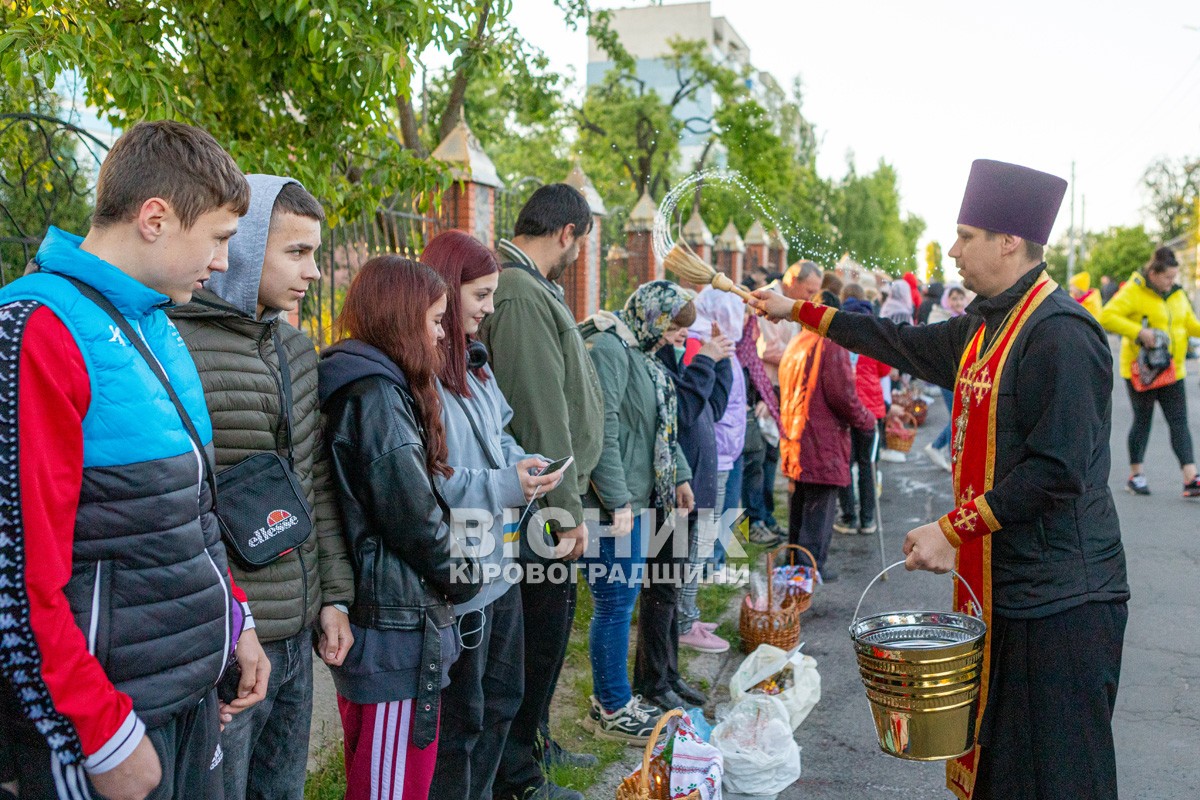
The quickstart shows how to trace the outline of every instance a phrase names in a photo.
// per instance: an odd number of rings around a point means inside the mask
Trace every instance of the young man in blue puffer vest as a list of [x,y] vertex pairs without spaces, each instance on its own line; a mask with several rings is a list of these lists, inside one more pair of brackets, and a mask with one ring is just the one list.
[[[221,798],[219,725],[262,697],[269,672],[242,594],[230,579],[206,474],[211,462],[211,427],[197,370],[164,308],[188,301],[195,287],[226,266],[228,242],[249,202],[249,187],[232,159],[206,131],[163,120],[135,125],[114,144],[100,171],[92,229],[82,239],[51,227],[36,256],[37,271],[0,290],[0,676],[0,737],[12,755],[19,797],[87,797],[89,788],[110,799]],[[214,687],[232,657],[244,673],[236,698],[221,706]],[[109,302],[124,321],[111,316],[69,279],[87,284]],[[166,376],[184,411],[178,410],[149,360]],[[136,335],[148,349],[149,361],[134,345]]]

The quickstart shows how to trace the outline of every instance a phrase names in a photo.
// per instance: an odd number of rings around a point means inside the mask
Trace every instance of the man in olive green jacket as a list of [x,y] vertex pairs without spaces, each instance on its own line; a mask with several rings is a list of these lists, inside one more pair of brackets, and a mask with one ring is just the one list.
[[[563,183],[539,187],[519,213],[513,241],[501,240],[497,251],[503,267],[494,299],[495,312],[484,320],[479,336],[488,347],[496,380],[514,412],[509,431],[525,450],[553,459],[574,456],[559,487],[548,493],[543,506],[550,509],[561,557],[574,562],[588,546],[581,496],[586,493],[591,472],[599,460],[603,436],[604,405],[597,376],[557,280],[577,259],[580,242],[592,226],[591,211],[581,193]],[[549,706],[563,661],[575,609],[575,584],[571,581],[538,580],[528,572],[521,587],[525,630],[524,699],[511,728],[494,787],[495,798],[524,797],[582,800],[582,795],[545,780],[539,762],[556,760],[579,764],[581,757],[561,751],[549,738],[547,724]],[[554,560],[540,558],[543,567]]]
[[169,312],[197,365],[210,413],[218,472],[263,451],[289,455],[281,359],[286,359],[291,380],[293,469],[313,510],[313,531],[301,545],[259,570],[246,570],[231,556],[231,567],[251,606],[257,634],[272,665],[266,700],[230,720],[222,734],[223,772],[227,799],[262,797],[303,800],[312,700],[312,642],[315,627],[321,657],[329,664],[340,664],[353,641],[345,611],[353,599],[354,578],[344,540],[322,440],[317,399],[317,356],[312,341],[286,321],[286,312],[296,310],[309,284],[319,276],[313,254],[320,243],[323,214],[320,204],[298,182],[274,176],[250,175],[251,205],[229,245],[229,272],[214,275],[206,288],[195,291],[192,302]]

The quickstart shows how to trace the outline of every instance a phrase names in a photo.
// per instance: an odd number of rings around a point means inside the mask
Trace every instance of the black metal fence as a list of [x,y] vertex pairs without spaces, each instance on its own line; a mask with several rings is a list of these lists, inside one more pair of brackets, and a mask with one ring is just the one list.
[[39,113],[0,113],[0,273],[0,286],[20,276],[34,255],[48,226],[55,225],[75,232],[85,229],[92,210],[94,190],[100,164],[109,147],[94,135],[71,122]]
[[306,299],[300,314],[301,326],[320,347],[332,343],[334,335],[333,326],[349,285],[357,271],[365,262],[376,255],[393,253],[416,259],[430,239],[449,227],[449,220],[455,218],[456,208],[443,206],[440,213],[429,215],[416,212],[417,204],[411,199],[397,199],[371,216],[343,222],[325,231],[321,253],[318,257],[321,276]]
[[532,176],[527,176],[515,182],[511,185],[497,190],[495,206],[495,235],[496,239],[512,237],[517,217],[521,208],[532,193],[544,183],[543,179]]

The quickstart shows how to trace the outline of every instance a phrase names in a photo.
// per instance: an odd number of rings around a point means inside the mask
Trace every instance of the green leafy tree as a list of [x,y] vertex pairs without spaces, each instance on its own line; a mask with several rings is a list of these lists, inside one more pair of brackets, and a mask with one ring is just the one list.
[[916,269],[916,246],[926,226],[921,218],[912,214],[901,217],[897,175],[893,167],[881,159],[875,171],[867,175],[858,175],[851,155],[846,176],[834,189],[833,216],[837,231],[837,246],[861,263],[872,268],[880,268],[893,275]]
[[1142,225],[1130,227],[1113,227],[1102,233],[1096,235],[1089,245],[1087,257],[1083,263],[1083,270],[1091,274],[1092,286],[1098,286],[1101,275],[1108,275],[1119,283],[1125,280],[1134,272],[1146,264],[1153,254],[1156,244]]
[[[469,76],[473,60],[491,45],[492,23],[505,17],[509,3],[465,0],[377,0],[368,4],[325,0],[232,0],[222,3],[181,0],[165,3],[114,3],[101,0],[12,0],[0,5],[0,70],[12,87],[25,71],[41,76],[49,87],[67,69],[75,69],[86,83],[88,99],[117,127],[139,120],[170,117],[206,127],[246,169],[285,172],[298,178],[328,203],[335,215],[373,210],[381,199],[402,192],[420,192],[446,185],[444,170],[405,140],[403,107],[410,103],[414,61],[430,46],[457,54],[458,76]],[[439,117],[441,125],[459,116],[451,102]],[[466,91],[457,78],[450,94],[454,99]]]
[[[498,24],[486,56],[476,57],[462,99],[461,108],[469,125],[496,166],[498,175],[511,187],[529,176],[543,182],[561,180],[569,171],[570,110],[562,97],[569,81],[551,68],[544,52],[528,43],[506,23]],[[419,117],[422,131],[427,131],[421,144],[431,151],[445,134],[441,129],[423,124],[425,119],[454,106],[460,66],[432,74],[424,93]]]
[[[784,135],[794,126],[777,127],[770,112],[746,91],[742,82],[734,82],[734,88],[721,96],[721,103],[715,115],[715,131],[711,142],[720,144],[729,167],[741,174],[757,193],[757,197],[747,197],[744,190],[716,182],[701,186],[701,215],[719,231],[731,220],[741,232],[765,212],[774,216],[789,244],[790,255],[832,263],[834,254],[826,248],[832,231],[828,216],[828,185],[817,176],[814,163]],[[760,198],[768,204],[768,208],[759,208]],[[787,108],[799,111],[793,104],[785,104]]]
[[63,114],[62,98],[45,88],[35,76],[23,72],[15,85],[0,84],[0,244],[1,285],[20,275],[49,224],[80,234],[87,228],[92,210],[92,186],[105,148],[68,121],[62,125],[56,119]]
[[1156,225],[1163,239],[1168,241],[1182,235],[1196,231],[1199,223],[1197,204],[1200,200],[1200,158],[1188,158],[1170,159],[1164,158],[1153,163],[1143,175],[1142,184],[1148,198],[1146,209]]

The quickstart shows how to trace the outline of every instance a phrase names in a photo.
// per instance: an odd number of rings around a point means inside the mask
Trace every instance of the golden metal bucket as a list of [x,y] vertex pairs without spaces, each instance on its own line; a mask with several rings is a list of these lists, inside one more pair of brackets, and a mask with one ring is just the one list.
[[[975,740],[986,624],[976,617],[956,612],[899,611],[859,617],[862,603],[871,587],[902,560],[881,571],[864,589],[849,629],[882,751],[902,759],[928,761],[955,758],[973,749]],[[957,572],[953,572],[976,600],[975,594]]]

